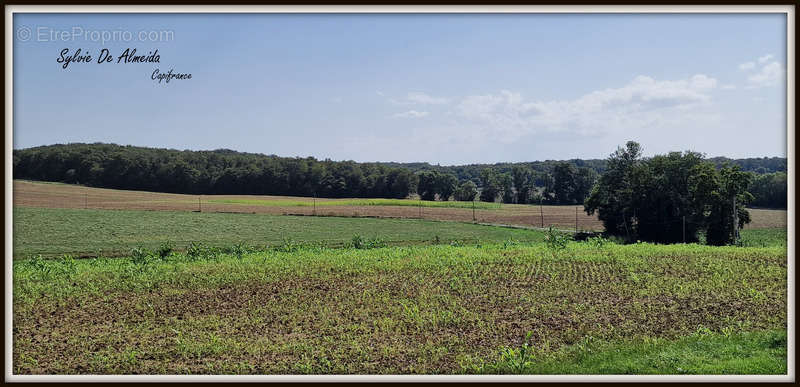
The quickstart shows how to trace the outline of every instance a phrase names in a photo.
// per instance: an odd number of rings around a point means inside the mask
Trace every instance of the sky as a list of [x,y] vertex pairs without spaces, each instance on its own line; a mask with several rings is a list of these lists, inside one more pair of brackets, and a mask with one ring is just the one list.
[[[415,162],[449,165],[523,161],[604,158],[630,139],[641,143],[645,156],[692,149],[712,157],[786,157],[786,15],[782,14],[275,14],[15,14],[13,21],[13,149],[58,143],[97,142],[176,149],[207,150],[224,148],[247,152],[337,160]],[[136,55],[159,54],[158,63],[117,63],[126,49],[137,49]],[[154,80],[154,71],[191,74],[191,79]],[[64,48],[69,58],[79,49],[91,59],[90,63],[61,61]],[[103,49],[109,50],[111,62],[97,63]]]

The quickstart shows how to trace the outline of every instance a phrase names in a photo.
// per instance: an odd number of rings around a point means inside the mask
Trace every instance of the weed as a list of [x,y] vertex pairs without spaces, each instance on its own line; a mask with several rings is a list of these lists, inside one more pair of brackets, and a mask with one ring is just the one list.
[[162,259],[164,259],[170,256],[174,250],[174,245],[169,241],[164,241],[166,242],[162,242],[157,251],[158,256]]
[[553,251],[557,251],[565,249],[570,239],[571,238],[564,233],[556,229],[551,225],[546,232],[545,237],[545,241],[548,248]]

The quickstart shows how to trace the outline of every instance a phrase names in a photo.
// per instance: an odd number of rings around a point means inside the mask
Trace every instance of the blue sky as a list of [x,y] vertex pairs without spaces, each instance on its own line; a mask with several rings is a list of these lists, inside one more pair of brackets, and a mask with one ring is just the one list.
[[[14,18],[14,149],[67,142],[101,142],[196,150],[225,148],[257,153],[363,161],[425,161],[442,165],[580,158],[604,158],[627,139],[641,142],[647,156],[674,150],[694,150],[713,156],[743,157],[786,156],[786,24],[784,15],[697,15],[593,14],[397,15],[138,14],[17,14]],[[160,63],[95,63],[102,47],[117,57],[127,48],[136,48],[138,56],[158,49]],[[93,63],[72,63],[65,69],[56,61],[63,49],[89,51]],[[154,70],[192,73],[192,79],[158,83],[150,78]],[[102,42],[97,38],[101,32],[130,31],[134,39]],[[138,31],[169,31],[162,41],[137,40]],[[53,30],[77,34],[53,41]],[[20,29],[33,32],[28,40]]]

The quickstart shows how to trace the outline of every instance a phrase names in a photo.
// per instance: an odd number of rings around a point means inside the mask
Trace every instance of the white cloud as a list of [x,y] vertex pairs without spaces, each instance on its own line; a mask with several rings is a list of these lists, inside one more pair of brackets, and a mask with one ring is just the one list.
[[456,116],[475,126],[486,136],[496,136],[502,141],[511,142],[524,135],[554,132],[594,135],[616,130],[633,130],[656,126],[661,126],[665,123],[693,119],[692,112],[709,102],[710,98],[707,92],[717,87],[717,80],[701,74],[682,80],[658,80],[640,75],[624,86],[591,92],[571,100],[528,101],[520,93],[504,90],[498,94],[476,95],[463,98],[455,109]]
[[386,95],[381,91],[376,91],[376,93],[377,95],[382,97]]
[[754,88],[772,86],[779,84],[782,81],[785,70],[781,63],[774,61],[769,61],[773,59],[773,54],[768,54],[757,58],[758,66],[753,62],[747,62],[739,65],[739,70],[744,70],[749,72],[748,79],[747,77],[748,84],[746,88],[750,89]]
[[342,97],[335,97],[331,99],[332,102],[337,103],[341,103],[343,101]]
[[748,81],[751,87],[761,87],[777,85],[783,78],[784,70],[780,63],[776,62],[772,62],[765,65],[756,73],[749,76]]
[[734,90],[738,87],[736,85],[730,84],[725,84],[727,85],[723,85],[719,88],[722,90]]
[[399,113],[392,115],[393,118],[421,118],[429,115],[429,112],[423,111],[410,110],[405,112]]
[[444,105],[449,103],[450,101],[448,98],[431,96],[425,93],[419,92],[408,92],[406,97],[400,100],[390,99],[390,103],[397,105]]
[[751,61],[752,62],[746,62],[739,65],[739,69],[743,71],[748,70],[755,68],[755,63]]

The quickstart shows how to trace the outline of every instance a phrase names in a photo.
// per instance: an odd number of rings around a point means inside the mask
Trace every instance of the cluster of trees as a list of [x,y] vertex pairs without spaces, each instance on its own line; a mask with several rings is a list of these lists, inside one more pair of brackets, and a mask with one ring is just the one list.
[[754,175],[735,165],[724,165],[719,168],[713,163],[704,159],[701,154],[693,152],[675,152],[646,159],[641,158],[641,146],[633,141],[626,143],[626,148],[620,148],[607,159],[607,170],[602,174],[585,203],[585,211],[591,215],[597,212],[599,218],[604,224],[607,233],[623,237],[630,241],[638,240],[662,243],[697,242],[699,231],[705,231],[707,244],[722,245],[735,242],[737,229],[750,221],[749,214],[744,206],[754,198],[747,190]]
[[423,171],[417,174],[418,179],[417,192],[422,200],[435,200],[437,195],[441,201],[448,201],[455,191],[456,191],[457,179],[453,174],[446,173],[442,173],[435,171]]
[[[423,171],[433,170],[443,173],[453,173],[459,181],[472,180],[476,185],[480,185],[481,177],[481,171],[488,168],[495,170],[498,174],[509,173],[513,174],[514,167],[527,168],[538,174],[552,174],[557,165],[564,163],[570,164],[577,168],[589,168],[599,175],[606,170],[606,160],[598,159],[573,159],[564,161],[548,160],[542,161],[511,163],[479,164],[474,164],[454,166],[443,166],[420,162],[410,163],[380,163],[391,168],[401,168],[410,170],[416,173]],[[741,170],[761,174],[787,171],[787,158],[771,157],[736,159],[732,159],[724,157],[714,157],[706,160],[718,167],[725,165],[738,165]],[[536,184],[543,185],[543,181]]]
[[752,206],[774,208],[787,208],[787,203],[788,197],[787,192],[787,174],[784,172],[773,172],[775,173],[757,174],[753,174],[752,178],[752,182],[748,190],[755,198],[751,203]]
[[568,162],[561,162],[554,165],[552,173],[538,171],[523,165],[515,165],[510,172],[501,172],[493,168],[486,168],[481,171],[479,183],[481,188],[480,195],[480,201],[494,202],[499,198],[505,203],[529,204],[534,203],[561,204],[582,204],[589,193],[597,177],[597,173],[589,167],[577,167],[573,164]]
[[95,143],[55,145],[13,151],[13,173],[15,178],[76,183],[99,187],[179,193],[202,194],[255,194],[334,197],[404,198],[416,191],[417,176],[407,169],[393,168],[378,164],[358,163],[351,161],[336,162],[328,160],[320,161],[313,158],[289,158],[243,153],[227,150],[205,151],[182,151]]

